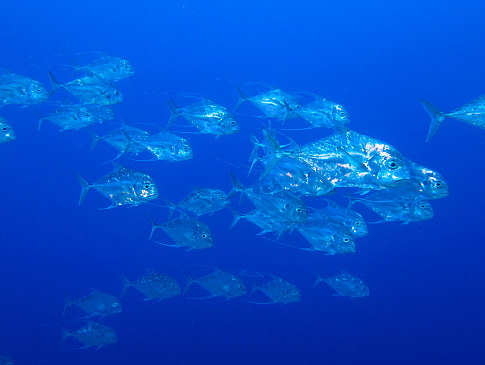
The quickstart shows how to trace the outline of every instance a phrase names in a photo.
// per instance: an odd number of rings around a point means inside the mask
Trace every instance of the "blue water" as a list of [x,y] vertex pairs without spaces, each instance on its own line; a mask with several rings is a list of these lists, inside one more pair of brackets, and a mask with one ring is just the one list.
[[[64,80],[71,72],[63,66],[79,52],[100,51],[129,59],[135,67],[136,75],[119,83],[126,100],[114,108],[119,119],[162,126],[168,121],[167,95],[179,92],[200,93],[231,107],[237,101],[236,87],[248,81],[263,81],[287,90],[318,92],[345,105],[351,113],[351,128],[391,143],[408,158],[441,172],[450,186],[450,197],[432,202],[436,214],[433,220],[406,225],[390,224],[370,226],[369,235],[357,241],[357,254],[331,257],[281,247],[256,236],[257,228],[245,221],[229,231],[232,218],[229,209],[203,219],[214,230],[215,248],[195,253],[159,247],[146,239],[150,229],[149,216],[166,217],[165,210],[151,207],[98,211],[106,202],[100,195],[91,192],[83,206],[77,207],[80,188],[76,179],[76,172],[92,181],[110,170],[103,162],[114,156],[107,146],[90,152],[91,135],[85,131],[61,134],[51,125],[37,131],[37,120],[49,110],[49,105],[2,108],[1,113],[17,130],[17,142],[0,145],[2,160],[1,176],[0,333],[0,354],[10,355],[19,364],[429,364],[485,364],[484,232],[483,228],[485,131],[448,120],[429,144],[424,143],[429,120],[418,102],[424,97],[446,111],[463,104],[483,93],[484,26],[485,3],[481,1],[299,1],[142,1],[30,1],[0,3],[1,67],[48,84],[47,70],[54,71]],[[150,267],[174,275],[181,283],[191,269],[201,264],[235,271],[244,270],[275,272],[300,286],[304,296],[299,304],[256,306],[241,300],[190,301],[181,297],[161,303],[145,303],[132,291],[123,301],[124,313],[104,321],[118,332],[120,343],[98,350],[77,350],[71,342],[61,342],[61,333],[66,324],[62,314],[65,296],[80,297],[95,288],[119,295],[122,274],[134,279]],[[246,166],[251,146],[248,136],[259,133],[263,121],[243,116],[241,133],[216,140],[210,136],[190,136],[196,157],[190,161],[178,163],[122,161],[127,166],[149,172],[158,184],[162,198],[177,201],[195,187],[230,189],[230,164]],[[330,274],[345,268],[363,279],[370,286],[371,296],[363,299],[335,298],[326,287],[311,288],[316,274]],[[307,141],[329,133],[317,130],[291,133],[298,142]]]

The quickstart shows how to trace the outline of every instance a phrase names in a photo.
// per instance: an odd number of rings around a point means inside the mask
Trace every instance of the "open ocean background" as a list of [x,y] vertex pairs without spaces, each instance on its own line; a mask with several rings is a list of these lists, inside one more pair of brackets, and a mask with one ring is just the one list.
[[[125,102],[114,107],[118,121],[152,123],[154,131],[168,122],[167,95],[183,92],[202,94],[230,107],[237,102],[236,88],[248,81],[263,81],[289,91],[313,91],[343,104],[351,112],[351,129],[389,142],[410,159],[442,173],[450,187],[450,197],[432,202],[435,219],[418,223],[369,225],[369,235],[357,241],[357,254],[333,257],[281,247],[256,235],[258,228],[245,221],[229,231],[232,218],[230,209],[202,219],[213,229],[215,248],[195,253],[161,247],[147,240],[151,215],[164,220],[168,212],[149,206],[101,211],[107,200],[91,191],[82,207],[77,207],[80,189],[75,173],[92,181],[111,170],[104,162],[115,156],[104,144],[90,152],[91,136],[87,131],[60,133],[48,122],[37,132],[37,119],[51,109],[45,104],[28,108],[6,107],[0,111],[16,130],[17,141],[1,145],[0,354],[10,355],[20,365],[101,364],[485,364],[485,236],[484,229],[485,131],[448,119],[429,145],[424,143],[429,119],[418,101],[424,97],[446,112],[484,94],[485,1],[266,1],[71,1],[1,1],[0,2],[0,66],[49,84],[47,70],[66,81],[72,73],[65,65],[79,52],[100,51],[131,60],[136,75],[119,83]],[[285,305],[252,305],[243,300],[188,300],[180,297],[160,303],[143,302],[133,290],[123,299],[123,313],[103,321],[117,331],[120,343],[98,350],[79,351],[70,341],[61,342],[61,333],[68,320],[62,317],[65,296],[80,297],[95,288],[118,295],[122,290],[121,275],[134,279],[150,268],[175,276],[181,282],[200,264],[235,271],[243,270],[273,272],[296,284],[303,292],[301,303]],[[152,174],[164,199],[178,201],[194,187],[232,188],[229,173],[233,169],[246,184],[255,180],[245,177],[251,145],[249,135],[259,133],[264,121],[246,116],[239,117],[242,133],[215,139],[211,136],[190,135],[195,159],[178,163],[121,161],[127,166]],[[317,274],[330,275],[343,268],[365,280],[372,295],[359,299],[333,297],[327,286],[311,287]],[[329,131],[318,130],[287,133],[300,143],[328,135]],[[245,105],[240,112],[250,116],[255,111]],[[288,126],[299,127],[299,121],[289,121]]]

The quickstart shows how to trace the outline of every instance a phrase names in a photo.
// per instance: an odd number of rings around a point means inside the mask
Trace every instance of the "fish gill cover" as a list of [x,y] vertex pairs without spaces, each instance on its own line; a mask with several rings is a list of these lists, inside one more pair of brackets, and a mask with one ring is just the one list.
[[17,2],[3,2],[0,6],[2,57],[0,68],[0,150],[2,157],[2,231],[0,327],[0,364],[176,364],[225,363],[334,364],[485,363],[484,278],[483,183],[483,146],[485,118],[483,79],[484,2],[356,2],[196,1],[127,3],[86,1]]

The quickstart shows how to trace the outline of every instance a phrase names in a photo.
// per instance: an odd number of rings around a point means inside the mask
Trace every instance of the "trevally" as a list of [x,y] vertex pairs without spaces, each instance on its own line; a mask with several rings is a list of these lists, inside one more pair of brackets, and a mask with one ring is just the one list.
[[158,198],[158,190],[152,178],[147,174],[120,166],[116,166],[112,172],[106,175],[94,183],[90,184],[78,175],[82,188],[79,203],[80,204],[84,201],[85,197],[89,190],[93,189],[99,192],[111,201],[111,205],[103,209],[109,209],[122,206],[137,206],[151,201]]
[[342,272],[337,275],[330,277],[326,278],[318,277],[314,285],[315,286],[322,282],[326,283],[329,287],[335,291],[334,296],[342,296],[358,298],[359,297],[365,297],[369,296],[369,289],[361,279],[357,278],[346,272]]
[[81,349],[85,349],[94,348],[99,349],[105,346],[110,344],[114,344],[118,342],[118,338],[115,331],[111,328],[102,324],[93,321],[89,321],[88,323],[79,328],[75,330],[64,330],[62,338],[65,339],[71,337],[73,338],[82,345]]
[[102,56],[91,63],[87,65],[81,66],[74,66],[75,70],[78,71],[84,72],[88,74],[94,74],[99,76],[103,78],[104,80],[116,82],[134,75],[134,71],[132,66],[129,61],[120,57],[108,56]]
[[181,290],[180,286],[176,280],[170,276],[150,270],[135,281],[129,281],[127,278],[123,277],[123,286],[122,295],[124,295],[129,288],[134,288],[144,296],[146,301],[154,300],[159,301],[175,297],[181,294]]
[[210,134],[219,137],[225,135],[233,134],[239,132],[239,125],[227,108],[216,103],[209,99],[199,97],[197,101],[184,107],[177,107],[174,101],[170,100],[168,104],[171,112],[169,123],[169,125],[178,117],[182,117],[193,125],[198,130],[200,134]]
[[7,105],[18,105],[27,106],[41,103],[47,100],[49,95],[47,91],[41,83],[24,76],[18,75],[5,70],[0,70],[0,107]]
[[79,104],[62,105],[52,114],[40,119],[38,128],[40,129],[43,121],[47,120],[56,125],[61,131],[74,130],[78,130],[94,124],[100,124],[105,121],[114,120],[114,114],[110,107],[93,104],[89,105]]
[[254,302],[252,303],[259,304],[285,304],[299,302],[301,299],[301,295],[299,289],[293,284],[275,275],[271,274],[268,280],[262,284],[253,288],[252,294],[259,291],[267,297],[269,301],[260,303]]
[[177,209],[188,212],[197,216],[200,216],[208,214],[212,214],[225,208],[230,203],[228,195],[223,191],[218,189],[202,188],[198,188],[191,191],[183,200],[176,204],[169,203],[169,206],[172,210]]
[[441,112],[431,104],[425,101],[421,102],[424,108],[430,117],[431,121],[426,140],[427,143],[434,136],[441,125],[446,118],[456,119],[480,128],[485,129],[485,95],[478,98],[470,103],[463,106],[448,113]]
[[3,143],[12,141],[16,139],[16,135],[13,129],[6,121],[3,117],[0,117],[0,143]]
[[323,127],[336,130],[341,130],[345,129],[345,125],[349,123],[349,116],[344,106],[317,95],[315,95],[314,100],[297,108],[295,112],[300,117],[311,124],[314,127]]
[[210,295],[204,298],[208,298],[222,297],[226,299],[230,299],[243,296],[248,292],[243,281],[239,278],[231,273],[223,271],[219,269],[216,269],[208,274],[195,279],[189,278],[184,291],[186,293],[192,285],[198,285],[207,291]]
[[86,314],[87,318],[100,317],[104,317],[120,313],[122,312],[122,307],[119,299],[110,294],[96,290],[92,290],[88,295],[74,300],[68,299],[64,308],[64,314],[70,307],[76,307]]

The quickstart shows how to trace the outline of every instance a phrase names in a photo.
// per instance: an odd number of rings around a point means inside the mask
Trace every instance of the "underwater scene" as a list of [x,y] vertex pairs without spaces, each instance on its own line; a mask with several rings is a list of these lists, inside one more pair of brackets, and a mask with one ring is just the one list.
[[28,1],[0,3],[0,133],[2,216],[0,267],[0,365],[111,364],[476,364],[485,364],[485,235],[484,231],[485,173],[484,3],[480,1],[303,1],[147,1]]

